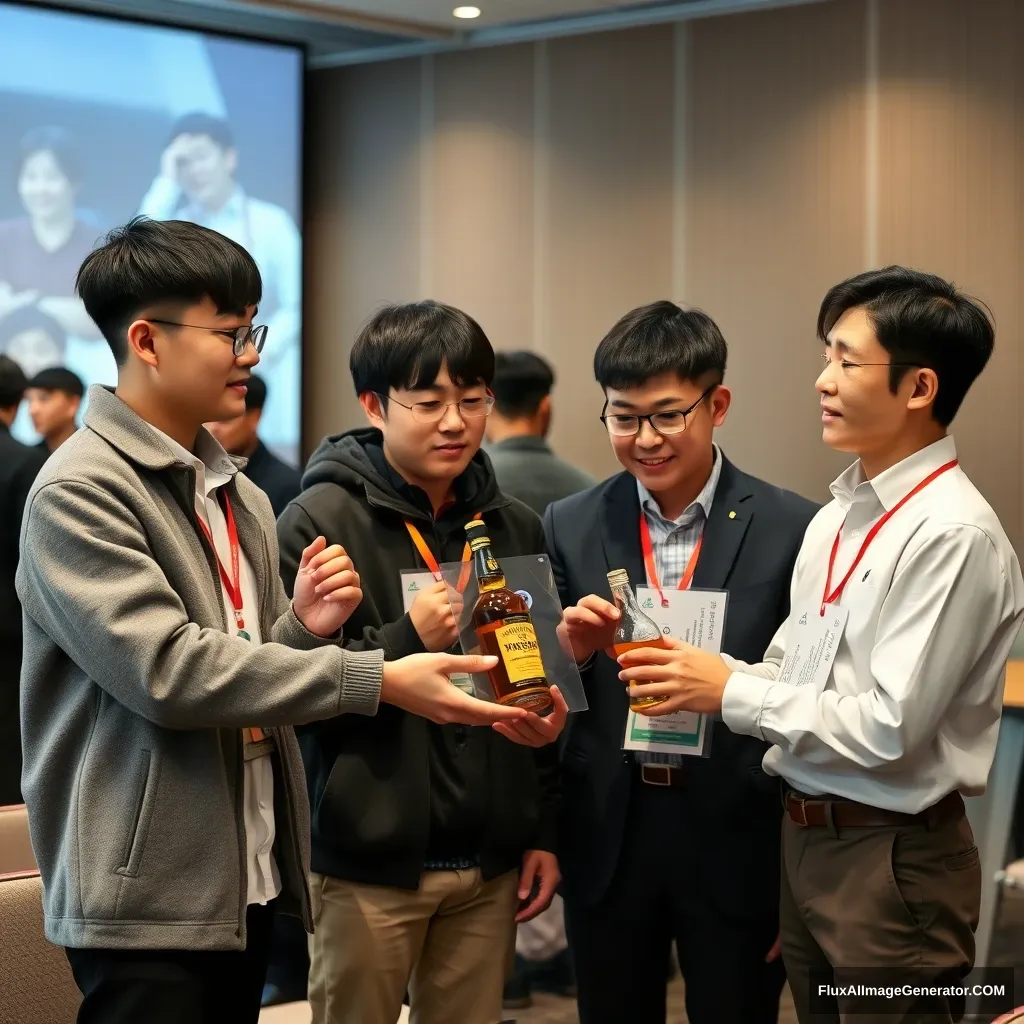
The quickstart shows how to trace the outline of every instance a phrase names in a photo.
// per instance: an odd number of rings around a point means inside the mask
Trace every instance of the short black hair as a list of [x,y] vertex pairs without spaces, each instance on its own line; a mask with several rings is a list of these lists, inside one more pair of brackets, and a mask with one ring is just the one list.
[[594,356],[594,375],[602,388],[627,388],[641,385],[652,377],[671,372],[683,380],[699,384],[720,384],[724,378],[728,354],[726,342],[716,323],[705,313],[696,309],[684,309],[670,301],[662,300],[633,309],[623,316],[600,342]]
[[262,410],[265,404],[267,395],[267,387],[265,381],[260,377],[252,373],[247,382],[247,392],[245,398],[245,407],[247,412],[255,409]]
[[54,126],[41,126],[29,130],[22,138],[19,145],[15,166],[16,180],[20,176],[28,159],[40,152],[50,152],[64,176],[74,185],[80,185],[82,178],[80,160],[77,147],[70,133],[65,128]]
[[21,366],[8,356],[0,354],[0,409],[10,409],[19,405],[24,395],[27,384],[26,378]]
[[57,343],[63,352],[66,347],[68,337],[67,332],[58,321],[35,306],[27,305],[18,308],[0,320],[0,351],[4,351],[13,338],[29,330],[42,330]]
[[144,311],[161,304],[186,307],[210,298],[220,314],[244,315],[248,307],[258,305],[263,293],[259,268],[250,254],[239,244],[217,232],[188,221],[158,221],[139,216],[108,234],[101,246],[90,253],[80,267],[75,288],[89,314],[109,344],[119,366],[127,359],[126,328]]
[[554,373],[549,363],[537,354],[529,351],[499,352],[495,354],[495,372],[491,387],[495,400],[495,409],[500,415],[510,418],[530,416],[536,413],[541,401],[551,393],[554,383]]
[[350,369],[357,394],[373,393],[386,397],[390,389],[422,389],[433,386],[443,364],[454,384],[461,387],[482,384],[489,387],[494,377],[495,355],[490,342],[478,323],[463,311],[435,301],[427,300],[414,303],[388,305],[372,316],[358,335],[350,356]]
[[226,120],[203,112],[193,112],[182,116],[175,121],[170,132],[169,142],[172,142],[182,135],[205,135],[209,137],[223,149],[232,149],[235,145],[233,134]]
[[823,342],[845,311],[863,307],[881,345],[890,355],[889,385],[894,394],[907,371],[914,366],[932,369],[938,379],[938,389],[932,411],[934,419],[944,427],[952,422],[972,384],[987,364],[994,347],[994,324],[987,310],[978,301],[963,294],[954,285],[938,276],[896,265],[855,275],[830,289],[821,304],[817,325],[818,338]]
[[85,389],[82,379],[66,367],[59,366],[43,369],[27,382],[27,387],[47,390],[60,391],[79,398],[84,397]]

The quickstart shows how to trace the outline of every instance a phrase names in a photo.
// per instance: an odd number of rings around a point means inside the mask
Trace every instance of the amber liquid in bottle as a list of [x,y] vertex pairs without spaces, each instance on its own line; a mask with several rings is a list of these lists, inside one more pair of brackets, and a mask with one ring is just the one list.
[[507,587],[505,577],[491,550],[486,526],[477,520],[466,525],[467,534],[480,593],[473,610],[473,624],[483,654],[497,656],[498,663],[488,674],[497,701],[502,704],[521,707],[543,716],[552,710],[553,704],[532,620],[525,600]]
[[[613,600],[621,615],[612,645],[616,656],[637,648],[648,647],[662,648],[666,646],[662,632],[657,623],[643,612],[630,585],[628,574],[625,570],[614,570],[608,574]],[[631,691],[629,703],[631,710],[638,711],[656,706],[664,702],[667,697],[634,697]],[[643,684],[642,680],[630,683],[630,689]]]

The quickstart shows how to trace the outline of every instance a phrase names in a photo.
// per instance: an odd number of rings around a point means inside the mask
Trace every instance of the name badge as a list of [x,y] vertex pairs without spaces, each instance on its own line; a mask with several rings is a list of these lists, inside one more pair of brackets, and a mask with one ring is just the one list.
[[[640,608],[661,627],[662,633],[714,654],[721,654],[721,640],[724,629],[728,594],[722,591],[692,589],[664,591],[669,605],[663,606],[659,592],[654,588],[638,586],[636,592]],[[629,710],[623,749],[696,756],[705,756],[709,752],[710,726],[714,716],[682,711],[658,717],[649,717]]]
[[820,604],[796,609],[791,613],[786,633],[786,651],[779,673],[778,682],[796,686],[811,686],[819,693],[824,691],[829,680],[839,644],[848,618],[848,609],[826,604],[824,617],[820,613]]
[[[437,582],[431,572],[413,571],[404,571],[400,574],[403,599],[403,610],[408,613],[413,603],[421,592],[433,588]],[[452,683],[470,695],[475,695],[475,686],[471,676],[464,674],[456,674],[451,676]]]

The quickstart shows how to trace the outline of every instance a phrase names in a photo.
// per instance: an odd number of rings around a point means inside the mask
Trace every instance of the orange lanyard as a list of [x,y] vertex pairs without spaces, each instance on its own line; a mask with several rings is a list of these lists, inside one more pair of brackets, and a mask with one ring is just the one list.
[[[421,558],[434,577],[437,582],[442,582],[443,579],[438,562],[417,527],[407,520],[405,526]],[[462,557],[462,564],[457,585],[458,592],[463,594],[468,583],[470,567],[471,551],[468,541],[465,545]],[[481,520],[483,516],[479,513],[474,516],[472,520]]]
[[825,616],[826,606],[840,599],[847,583],[870,545],[886,522],[908,501],[940,476],[958,465],[958,459],[954,459],[935,470],[919,483],[877,521],[868,532],[858,552],[846,574],[830,595],[831,582],[836,558],[845,521],[837,533],[831,550],[824,592],[820,610],[821,617]]
[[[641,511],[640,518],[640,526],[641,542],[648,585],[657,590],[660,598],[662,607],[668,607],[669,603],[660,586],[653,550],[653,546],[648,523],[645,514]],[[687,590],[690,586],[700,555],[703,539],[703,530],[689,559],[678,585],[678,590]]]

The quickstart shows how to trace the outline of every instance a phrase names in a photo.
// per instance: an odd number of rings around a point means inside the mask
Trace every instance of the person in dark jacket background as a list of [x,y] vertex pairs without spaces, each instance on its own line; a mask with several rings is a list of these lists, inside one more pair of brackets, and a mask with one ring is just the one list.
[[19,680],[22,646],[22,614],[15,588],[15,578],[19,554],[19,537],[26,498],[38,472],[48,455],[40,449],[22,444],[11,436],[10,430],[27,386],[26,378],[20,367],[9,357],[0,355],[0,504],[0,649],[3,653],[0,667],[0,805],[20,804],[21,745],[19,723]]
[[[378,718],[355,727],[342,719],[309,727],[301,736],[311,804],[316,933],[311,946],[310,999],[316,1024],[394,1024],[407,989],[420,1024],[491,1024],[500,1019],[503,982],[511,959],[515,921],[531,918],[549,905],[559,878],[554,849],[559,800],[556,738],[566,720],[561,698],[547,720],[533,715],[517,731],[436,726],[384,708]],[[307,535],[324,535],[343,546],[360,572],[364,599],[344,628],[347,649],[383,648],[386,659],[454,646],[459,636],[444,584],[430,581],[439,564],[463,558],[466,523],[479,515],[486,525],[497,559],[543,552],[544,537],[538,516],[499,489],[488,459],[479,449],[491,401],[494,352],[479,325],[464,313],[436,302],[382,309],[364,328],[351,353],[352,380],[371,426],[325,439],[307,465],[301,493],[279,519],[283,579],[292,585]],[[421,587],[401,572],[428,573]],[[404,596],[416,584],[414,601]]]
[[546,441],[552,419],[552,392],[554,385],[554,373],[547,361],[532,351],[495,353],[495,377],[491,387],[496,403],[486,425],[487,452],[502,490],[527,504],[542,516],[549,504],[594,486],[598,481],[589,474],[557,456]]
[[267,385],[261,377],[252,374],[247,383],[244,413],[232,420],[206,425],[209,430],[230,454],[248,459],[244,474],[269,496],[275,516],[280,516],[287,504],[301,491],[301,473],[274,455],[259,438],[257,433],[267,397]]

